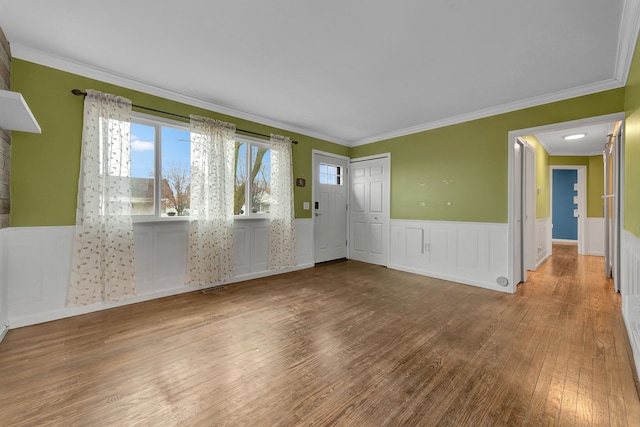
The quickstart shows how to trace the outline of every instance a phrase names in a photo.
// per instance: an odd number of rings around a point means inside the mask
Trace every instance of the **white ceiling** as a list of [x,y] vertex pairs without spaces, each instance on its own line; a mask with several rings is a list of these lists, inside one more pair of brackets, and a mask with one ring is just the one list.
[[[581,127],[543,132],[535,133],[534,135],[550,155],[558,155],[589,156],[602,154],[605,142],[608,141],[608,135],[612,134],[615,126],[615,122],[606,122]],[[576,140],[564,140],[565,136],[579,133],[585,133],[586,137]]]
[[640,0],[452,0],[432,1],[334,0],[316,1],[287,0],[149,1],[113,0],[106,2],[82,0],[0,0],[0,23],[16,57],[240,117],[352,146],[480,117],[624,85],[638,33]]

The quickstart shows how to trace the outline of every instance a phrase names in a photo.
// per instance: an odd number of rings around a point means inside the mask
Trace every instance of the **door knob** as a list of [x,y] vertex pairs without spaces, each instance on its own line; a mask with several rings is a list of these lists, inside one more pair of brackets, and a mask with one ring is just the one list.
[[316,218],[317,216],[321,216],[323,214],[319,213],[315,213]]

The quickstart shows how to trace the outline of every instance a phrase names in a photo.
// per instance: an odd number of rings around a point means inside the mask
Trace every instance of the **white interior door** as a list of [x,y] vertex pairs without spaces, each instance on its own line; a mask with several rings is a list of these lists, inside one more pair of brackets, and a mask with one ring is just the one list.
[[614,289],[620,293],[619,273],[620,269],[619,251],[620,251],[619,243],[621,216],[621,199],[620,195],[621,181],[621,147],[622,140],[621,126],[614,135],[611,135],[609,142],[604,151],[604,157],[605,189],[604,193],[605,219],[605,271],[607,278],[614,278]]
[[390,159],[388,154],[383,157],[356,159],[351,160],[350,172],[351,186],[350,233],[350,258],[358,261],[387,266],[388,262],[388,248],[390,213]]
[[314,261],[318,263],[347,257],[348,253],[347,248],[348,198],[348,159],[324,154],[314,153],[314,205],[312,206],[314,214]]
[[533,271],[536,269],[536,255],[537,250],[536,233],[536,174],[535,151],[529,144],[524,144],[524,185],[523,189],[524,199],[524,238],[523,245],[525,269]]
[[526,280],[526,273],[523,267],[523,223],[522,225],[523,211],[523,150],[524,144],[518,140],[514,144],[514,216],[515,220],[513,226],[513,237],[514,263],[513,280],[515,285]]

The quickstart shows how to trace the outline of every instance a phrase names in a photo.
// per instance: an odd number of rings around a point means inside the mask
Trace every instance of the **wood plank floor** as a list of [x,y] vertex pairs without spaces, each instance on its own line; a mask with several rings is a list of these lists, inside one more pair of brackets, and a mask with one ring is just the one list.
[[573,245],[556,245],[553,256],[513,296],[350,261],[329,264],[294,273],[237,284],[211,294],[194,292],[10,331],[0,346],[0,425],[78,425],[85,426],[146,425],[231,425],[269,426],[312,425],[381,426],[394,425],[505,426],[639,426],[640,404],[634,385],[630,349],[620,312],[620,298],[604,278],[602,258],[577,256]]

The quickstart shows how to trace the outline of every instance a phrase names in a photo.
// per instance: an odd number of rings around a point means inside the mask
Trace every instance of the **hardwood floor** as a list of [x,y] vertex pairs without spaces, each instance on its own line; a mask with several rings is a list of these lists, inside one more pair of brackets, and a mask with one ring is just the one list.
[[530,426],[549,425],[571,426],[640,425],[640,404],[634,386],[630,349],[620,312],[620,296],[613,292],[611,282],[604,279],[602,258],[577,256],[572,246],[554,246],[554,255],[512,296],[352,261],[333,263],[298,272],[233,285],[211,294],[194,292],[10,331],[0,346],[0,425],[247,425],[256,426],[323,425],[376,426],[397,425]]

